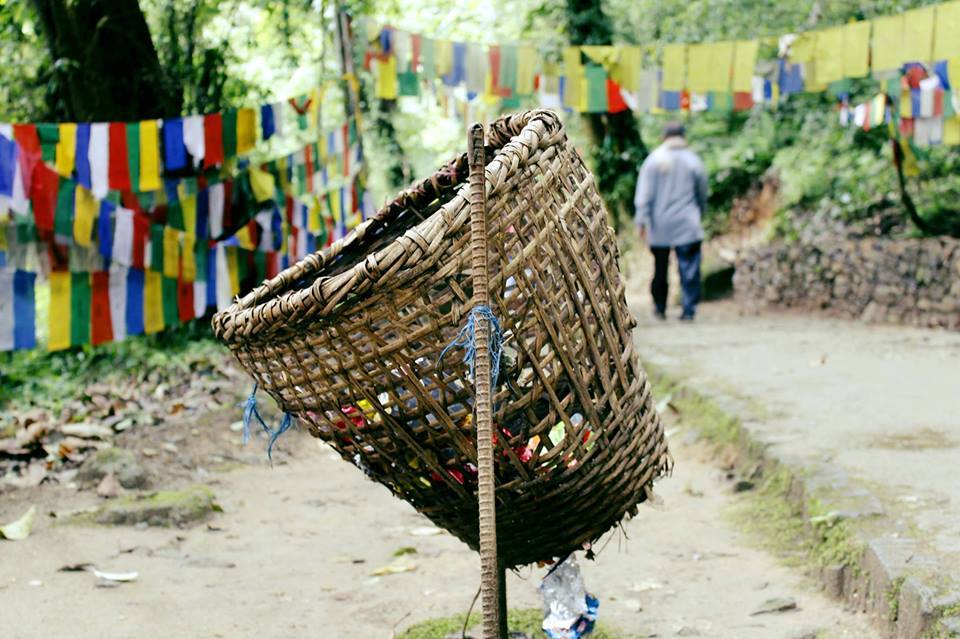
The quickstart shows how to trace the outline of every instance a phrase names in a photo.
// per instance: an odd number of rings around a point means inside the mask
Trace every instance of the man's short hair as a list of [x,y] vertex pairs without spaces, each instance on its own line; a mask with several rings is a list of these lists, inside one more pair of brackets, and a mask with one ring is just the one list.
[[663,133],[663,138],[672,137],[685,137],[685,127],[681,122],[675,121],[671,121],[664,126]]

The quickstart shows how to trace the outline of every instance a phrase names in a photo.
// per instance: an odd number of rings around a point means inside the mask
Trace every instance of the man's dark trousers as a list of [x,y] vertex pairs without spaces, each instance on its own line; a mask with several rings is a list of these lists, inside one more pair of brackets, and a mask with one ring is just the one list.
[[[676,254],[677,259],[682,291],[681,299],[684,318],[693,318],[701,295],[700,265],[701,259],[701,241],[672,247]],[[655,271],[651,286],[651,291],[657,313],[665,314],[668,294],[668,270],[671,247],[664,247],[652,246],[651,250],[654,256],[655,264]]]

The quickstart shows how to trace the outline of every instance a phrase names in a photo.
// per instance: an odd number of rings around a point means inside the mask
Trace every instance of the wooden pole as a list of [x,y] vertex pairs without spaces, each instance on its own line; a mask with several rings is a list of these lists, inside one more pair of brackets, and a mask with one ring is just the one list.
[[[491,380],[491,365],[489,349],[490,327],[486,318],[475,315],[475,351],[474,368],[476,431],[478,470],[479,533],[481,568],[481,601],[483,639],[501,639],[500,586],[502,565],[498,560],[497,549],[495,489],[494,482]],[[474,308],[489,307],[487,234],[486,227],[484,128],[479,124],[473,124],[468,131],[468,141],[471,238],[471,271],[473,284]]]

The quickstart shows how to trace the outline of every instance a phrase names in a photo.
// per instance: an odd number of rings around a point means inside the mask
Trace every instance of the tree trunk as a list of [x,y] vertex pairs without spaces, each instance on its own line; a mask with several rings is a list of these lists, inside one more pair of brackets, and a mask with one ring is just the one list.
[[[639,165],[647,154],[635,116],[630,110],[618,113],[596,114],[582,114],[593,142],[592,155],[597,176],[598,186],[610,213],[614,227],[619,231],[633,216],[633,198]],[[612,29],[609,18],[603,11],[602,0],[567,0],[567,25],[572,45],[608,45],[612,43]]]
[[56,90],[56,103],[50,106],[57,119],[80,121],[132,120],[179,115],[183,104],[182,87],[166,73],[161,65],[144,16],[136,0],[32,0],[40,21],[42,31],[55,66]]

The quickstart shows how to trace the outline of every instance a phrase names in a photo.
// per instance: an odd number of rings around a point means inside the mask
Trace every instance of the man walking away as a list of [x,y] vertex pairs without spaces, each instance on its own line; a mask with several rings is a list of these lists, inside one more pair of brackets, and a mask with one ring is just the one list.
[[634,201],[636,210],[635,221],[642,239],[648,241],[654,257],[655,272],[651,285],[651,291],[655,307],[655,317],[665,320],[668,291],[668,265],[671,248],[676,253],[682,290],[682,320],[693,320],[700,297],[700,261],[703,232],[701,220],[706,207],[708,188],[706,173],[701,159],[687,147],[684,126],[676,121],[665,125],[663,142],[646,159],[640,169]]

